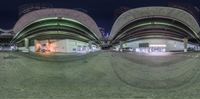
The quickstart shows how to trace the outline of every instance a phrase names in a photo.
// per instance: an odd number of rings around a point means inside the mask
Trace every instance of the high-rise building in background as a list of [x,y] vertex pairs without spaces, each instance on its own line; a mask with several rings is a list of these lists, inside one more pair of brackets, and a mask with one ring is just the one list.
[[104,39],[108,38],[109,34],[105,32],[105,28],[101,27],[99,27],[99,29],[102,35],[102,37],[106,38]]

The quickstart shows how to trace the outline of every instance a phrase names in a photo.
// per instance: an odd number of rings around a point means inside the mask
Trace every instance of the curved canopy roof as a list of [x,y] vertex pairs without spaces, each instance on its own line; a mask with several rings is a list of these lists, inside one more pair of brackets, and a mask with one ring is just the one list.
[[[159,36],[161,32],[166,31],[165,33],[170,33],[168,35],[164,34],[164,36],[171,37],[169,36],[174,36],[178,38],[183,37],[181,36],[196,38],[194,39],[199,38],[199,35],[200,29],[198,24],[194,17],[192,15],[185,11],[180,9],[167,7],[145,7],[141,8],[138,8],[130,10],[122,14],[115,22],[112,28],[110,37],[108,38],[112,41],[113,40],[124,40],[132,38],[130,37],[135,37],[134,39],[136,39],[136,37],[140,38],[142,37],[140,36],[145,36],[144,32],[149,33],[156,34],[156,31],[155,33],[146,31],[147,29],[151,30],[152,29],[157,30],[161,29],[163,31],[157,31],[157,33]],[[176,34],[178,33],[182,33],[182,35]],[[170,35],[170,34],[174,34],[172,35]],[[133,34],[135,35],[130,35]],[[150,35],[145,35],[148,36]]]
[[[91,36],[92,34],[94,38],[101,39],[102,37],[100,36],[102,36],[97,25],[92,18],[85,14],[81,12],[75,10],[63,9],[58,9],[52,8],[54,9],[47,9],[37,10],[29,13],[23,16],[18,20],[13,29],[14,33],[16,33],[15,38],[22,34],[22,32],[26,32],[30,30],[27,29],[32,29],[32,30],[43,26],[43,27],[48,25],[50,26],[53,25],[54,23],[54,29],[57,24],[58,29],[60,27],[60,23],[63,27],[65,26],[69,28],[70,27],[75,30],[76,29],[85,29],[81,32],[85,33],[90,33]],[[45,29],[48,29],[49,27],[48,28],[46,27]],[[71,25],[73,26],[68,26]],[[75,32],[77,31],[72,31]],[[48,24],[52,24],[50,25]],[[78,31],[80,32],[82,31]],[[88,34],[84,34],[86,35]]]

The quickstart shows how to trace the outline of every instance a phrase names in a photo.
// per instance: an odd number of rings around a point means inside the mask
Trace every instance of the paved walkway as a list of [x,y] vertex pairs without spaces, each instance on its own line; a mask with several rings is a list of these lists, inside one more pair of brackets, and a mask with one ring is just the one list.
[[[82,59],[70,62],[71,61],[40,61],[23,55],[12,53],[0,53],[0,95],[0,99],[198,99],[200,96],[200,82],[199,69],[200,57],[192,57],[196,55],[199,55],[199,53],[180,54],[176,56],[167,56],[172,59],[170,59],[166,62],[161,59],[162,61],[155,63],[157,61],[150,59],[140,56],[136,56],[129,54],[122,54],[110,52],[102,52],[95,55],[89,56],[91,55],[86,56]],[[6,58],[9,56],[15,56],[12,58]],[[148,60],[150,62],[145,63],[144,60]],[[159,64],[165,64],[165,66],[159,66]],[[153,66],[152,64],[156,64],[158,66]],[[175,58],[176,62],[173,61]]]

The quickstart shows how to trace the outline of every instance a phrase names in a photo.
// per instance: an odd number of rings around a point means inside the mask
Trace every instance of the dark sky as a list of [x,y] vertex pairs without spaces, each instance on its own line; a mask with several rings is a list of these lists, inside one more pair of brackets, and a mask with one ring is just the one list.
[[114,14],[115,10],[120,8],[121,7],[127,7],[131,9],[132,8],[147,6],[166,6],[170,3],[168,2],[174,2],[182,4],[182,3],[187,4],[193,6],[200,6],[200,1],[198,0],[153,0],[3,0],[1,1],[0,2],[0,28],[7,29],[11,29],[19,18],[18,11],[19,6],[21,5],[33,3],[48,3],[52,5],[57,8],[68,8],[72,9],[77,8],[81,8],[87,10],[87,14],[89,15],[97,22],[98,26],[105,28],[106,32],[109,32],[115,19],[114,18]]

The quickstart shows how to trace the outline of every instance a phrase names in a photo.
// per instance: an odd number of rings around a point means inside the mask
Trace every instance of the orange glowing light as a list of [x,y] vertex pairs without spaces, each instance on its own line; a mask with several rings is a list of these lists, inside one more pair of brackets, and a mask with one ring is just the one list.
[[44,43],[37,41],[35,45],[36,52],[41,52],[47,54],[54,52],[56,52],[56,43],[54,42],[50,42],[50,40],[48,40],[48,41]]
[[55,50],[56,46],[56,44],[55,43],[51,43],[51,45],[50,43],[48,47],[50,48],[48,48],[50,52],[56,52],[56,48]]
[[41,45],[38,41],[35,45],[36,52],[40,52],[42,46]]

